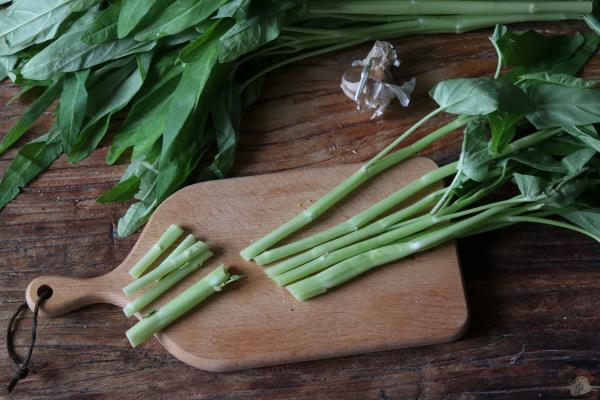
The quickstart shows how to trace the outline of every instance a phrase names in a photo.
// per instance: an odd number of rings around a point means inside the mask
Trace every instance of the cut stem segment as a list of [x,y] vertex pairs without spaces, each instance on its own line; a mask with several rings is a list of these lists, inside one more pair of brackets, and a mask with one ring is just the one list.
[[232,282],[241,278],[241,276],[235,275],[231,276],[223,264],[207,275],[161,308],[145,317],[127,331],[126,335],[132,346],[136,346],[145,341],[155,333],[161,330],[199,304],[208,297],[216,292],[221,291],[223,287]]
[[172,224],[159,239],[141,259],[129,270],[129,274],[135,278],[139,278],[163,252],[171,246],[184,232],[179,226]]
[[178,269],[191,260],[200,255],[202,255],[202,262],[213,256],[205,243],[198,241],[177,255],[171,258],[168,258],[156,268],[145,275],[127,285],[123,289],[124,293],[129,296],[154,282],[159,280],[168,274]]
[[179,269],[169,274],[157,282],[147,291],[123,308],[124,313],[128,317],[141,310],[153,302],[164,293],[188,275],[198,269],[202,265],[205,260],[205,255],[204,253],[191,260],[185,265]]

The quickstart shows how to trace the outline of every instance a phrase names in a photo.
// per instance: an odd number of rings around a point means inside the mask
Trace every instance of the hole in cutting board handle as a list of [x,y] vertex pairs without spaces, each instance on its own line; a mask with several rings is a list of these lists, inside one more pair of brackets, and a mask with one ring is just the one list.
[[43,293],[48,291],[50,293],[47,299],[51,298],[53,294],[53,289],[48,285],[44,284],[39,287],[36,292],[36,293],[39,298],[42,294]]

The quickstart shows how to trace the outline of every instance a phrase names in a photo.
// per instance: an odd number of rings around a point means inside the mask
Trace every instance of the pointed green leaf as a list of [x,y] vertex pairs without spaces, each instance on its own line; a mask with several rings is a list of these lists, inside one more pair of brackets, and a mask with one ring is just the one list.
[[88,93],[85,85],[89,75],[89,69],[69,74],[68,74],[64,81],[60,104],[59,103],[58,119],[62,138],[64,153],[71,154],[72,149],[72,144],[79,132],[85,115],[87,105]]
[[135,195],[138,191],[140,186],[140,181],[139,177],[134,175],[120,182],[112,188],[104,193],[99,197],[95,200],[99,203],[120,202],[129,201],[133,199]]
[[2,139],[0,142],[0,155],[9,148],[31,128],[42,114],[42,113],[46,111],[59,96],[63,82],[61,78],[45,90],[43,94],[36,99],[21,116],[17,122]]
[[25,186],[44,170],[61,154],[62,150],[59,131],[55,126],[51,131],[43,135],[37,139],[27,144],[21,148],[0,181],[0,209],[17,196],[21,188]]
[[177,0],[163,11],[156,21],[151,24],[140,31],[135,35],[136,40],[155,40],[164,36],[176,34],[203,21],[209,17],[222,5],[228,0],[206,0],[202,1],[192,0]]

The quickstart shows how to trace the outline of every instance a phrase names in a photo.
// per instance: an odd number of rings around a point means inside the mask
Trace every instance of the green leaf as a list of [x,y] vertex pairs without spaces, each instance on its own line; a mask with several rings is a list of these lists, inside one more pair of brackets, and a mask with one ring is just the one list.
[[158,200],[156,196],[156,187],[158,176],[158,166],[161,149],[161,145],[158,141],[153,148],[146,154],[131,163],[123,176],[122,181],[126,180],[133,176],[138,177],[140,182],[139,190],[134,197],[140,201],[131,206],[123,217],[119,219],[117,232],[120,237],[128,236],[133,233],[143,225],[148,219],[151,213],[158,204]]
[[133,175],[127,179],[121,181],[115,186],[101,195],[95,200],[99,203],[120,202],[129,201],[133,199],[135,195],[138,191],[140,186],[140,180],[138,176]]
[[536,128],[541,129],[571,125],[575,126],[592,124],[600,122],[600,90],[596,89],[575,88],[544,83],[527,86],[526,90],[531,100],[533,107],[532,111],[526,117]]
[[583,35],[584,39],[584,43],[571,56],[564,60],[557,62],[540,61],[534,64],[526,66],[513,68],[511,71],[502,75],[502,78],[512,81],[518,80],[519,76],[530,73],[541,72],[548,72],[554,74],[559,74],[576,75],[596,52],[600,43],[600,36],[594,33],[587,33]]
[[125,37],[137,27],[143,19],[150,11],[156,0],[123,0],[121,8],[118,17],[118,38],[121,39]]
[[562,159],[561,162],[567,169],[568,173],[572,174],[582,170],[595,155],[598,152],[594,149],[590,148],[586,148],[572,153]]
[[594,88],[598,83],[598,81],[585,79],[565,74],[555,74],[547,72],[536,72],[538,73],[533,73],[521,75],[519,78],[518,84],[525,82],[541,82],[554,84],[562,86],[582,88]]
[[211,112],[218,150],[211,164],[205,169],[200,179],[204,180],[209,179],[222,179],[226,177],[233,166],[235,159],[235,152],[237,144],[237,136],[235,123],[232,119],[230,110],[227,110],[223,102],[218,102],[212,107]]
[[23,146],[19,151],[0,181],[0,209],[17,196],[19,190],[25,186],[45,169],[61,154],[62,150],[59,131],[55,126],[51,131],[43,135],[37,139]]
[[86,70],[73,73],[67,75],[64,82],[58,113],[58,119],[63,143],[64,153],[71,154],[72,150],[71,146],[79,132],[85,115],[87,105],[88,93],[85,85],[90,72],[87,68]]
[[475,120],[468,123],[464,131],[462,151],[460,156],[458,169],[466,176],[470,179],[477,182],[482,182],[488,174],[489,170],[488,164],[490,160],[490,156],[488,152],[488,134],[486,124],[480,120]]
[[515,173],[513,176],[518,187],[522,195],[527,199],[531,200],[535,200],[541,195],[542,195],[547,185],[546,181],[540,177]]
[[559,214],[564,218],[587,231],[592,233],[597,236],[600,236],[600,210],[594,209],[590,209],[586,210],[582,210],[574,211]]
[[135,102],[115,137],[106,159],[107,164],[113,164],[127,148],[135,145],[133,159],[137,158],[137,155],[146,153],[162,135],[170,102],[181,76],[182,70],[181,66],[175,66],[154,84],[146,93]]
[[142,85],[150,63],[151,57],[150,53],[142,56],[141,67],[136,69],[125,77],[125,79],[117,84],[114,91],[110,91],[109,87],[102,87],[102,93],[110,95],[104,103],[100,105],[96,103],[93,89],[90,89],[90,99],[94,98],[94,102],[90,102],[88,106],[88,110],[95,110],[95,114],[91,118],[76,138],[72,146],[71,153],[66,153],[70,162],[77,162],[88,156],[98,145],[106,133],[111,119],[114,114],[126,106],[140,89]]
[[4,55],[13,54],[33,44],[42,43],[55,37],[58,32],[62,22],[66,20],[72,12],[75,0],[20,0],[15,2],[9,7],[0,11],[0,55]]
[[567,173],[565,166],[560,162],[536,148],[532,148],[509,155],[506,159],[515,161],[519,163],[535,169],[539,171],[552,172],[562,174]]
[[176,34],[203,21],[209,17],[222,5],[228,0],[205,0],[201,1],[193,0],[177,0],[163,11],[156,21],[151,24],[140,31],[135,35],[136,40],[144,41],[145,40],[155,40],[164,36]]
[[584,143],[572,136],[567,134],[559,134],[547,139],[541,143],[537,145],[537,148],[549,155],[561,156],[565,156],[583,149],[587,147]]
[[233,61],[267,43],[275,39],[279,36],[280,26],[283,21],[283,16],[256,17],[246,20],[235,25],[221,37],[219,49],[219,58],[222,63]]
[[13,71],[18,61],[19,57],[16,55],[12,55],[8,56],[0,56],[0,82],[2,82],[9,74],[9,72]]
[[17,122],[2,139],[0,142],[0,154],[4,153],[12,145],[28,131],[35,123],[43,112],[45,112],[59,96],[63,82],[61,78],[46,89],[43,94],[36,99],[21,116]]
[[566,35],[544,36],[532,30],[524,32],[510,32],[505,29],[499,29],[492,38],[495,46],[502,55],[503,64],[510,67],[529,66],[533,64],[541,62],[550,63],[556,63],[565,60],[574,54],[581,46],[585,40],[583,36],[578,33],[572,36]]
[[104,10],[102,10],[96,19],[83,35],[81,39],[85,44],[98,44],[117,40],[117,20],[120,12],[121,2],[117,0]]
[[159,176],[157,186],[157,198],[163,199],[179,187],[185,180],[199,161],[199,154],[205,152],[212,138],[197,133],[202,132],[208,116],[208,108],[201,100],[208,102],[210,97],[207,85],[211,76],[214,83],[220,83],[224,76],[219,79],[212,74],[229,69],[227,65],[220,64],[217,69],[218,59],[218,40],[222,31],[218,29],[211,32],[209,39],[196,49],[197,54],[189,56],[196,61],[185,64],[183,74],[169,105],[168,119],[163,136],[162,152],[159,167]]
[[600,22],[595,16],[591,15],[584,15],[583,18],[586,23],[590,29],[594,31],[596,34],[600,35]]
[[222,5],[217,12],[215,18],[218,19],[230,17],[235,18],[236,21],[240,21],[248,17],[251,3],[251,0],[230,0]]
[[81,19],[75,29],[62,35],[29,60],[22,68],[21,73],[25,78],[39,80],[47,79],[61,72],[73,72],[88,68],[112,60],[124,57],[133,54],[146,52],[154,48],[156,42],[141,43],[131,39],[126,39],[98,44],[87,44],[82,42],[82,37],[94,23],[97,13],[90,13]]
[[600,152],[600,139],[597,134],[593,126],[565,126],[563,127],[566,132],[579,140],[587,146],[599,152]]
[[484,77],[482,78],[467,78],[453,79],[440,82],[430,91],[430,95],[439,105],[444,111],[455,114],[476,115],[486,115],[498,110],[509,112],[517,112],[529,109],[529,102],[524,92],[519,88],[511,83],[504,80],[494,79],[490,77]]
[[490,127],[492,138],[490,142],[490,151],[493,153],[501,153],[507,145],[511,142],[516,132],[516,124],[525,117],[525,113],[511,113],[499,110],[487,115]]

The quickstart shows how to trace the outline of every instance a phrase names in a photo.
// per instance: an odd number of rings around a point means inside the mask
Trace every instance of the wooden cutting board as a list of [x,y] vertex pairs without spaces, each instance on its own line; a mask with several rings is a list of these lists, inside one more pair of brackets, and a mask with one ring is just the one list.
[[[129,301],[120,289],[132,280],[127,272],[171,224],[176,223],[208,244],[216,255],[194,274],[165,295],[158,304],[168,301],[217,265],[223,262],[247,278],[231,285],[156,336],[163,346],[178,359],[197,368],[213,371],[227,371],[438,343],[453,340],[462,334],[469,319],[455,246],[450,244],[406,260],[380,268],[325,295],[305,302],[296,301],[285,289],[278,287],[263,274],[261,267],[243,260],[237,253],[249,243],[287,220],[357,169],[359,165],[342,165],[200,183],[185,188],[174,194],[156,210],[131,252],[118,268],[103,276],[87,279],[47,276],[38,277],[29,284],[26,295],[28,303],[32,307],[42,286],[49,286],[54,294],[42,306],[42,315],[56,317],[90,304],[109,303],[122,307]],[[426,158],[415,158],[385,173],[350,197],[339,207],[294,239],[339,222],[365,208],[437,166]]]

